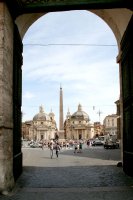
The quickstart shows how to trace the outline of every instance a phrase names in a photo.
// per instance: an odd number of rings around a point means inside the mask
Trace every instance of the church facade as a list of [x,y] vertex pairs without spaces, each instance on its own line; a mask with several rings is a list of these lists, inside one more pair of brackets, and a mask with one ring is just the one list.
[[33,120],[27,121],[25,121],[22,125],[22,139],[24,139],[36,141],[42,141],[42,140],[47,142],[52,139],[54,139],[58,137],[59,141],[72,140],[85,140],[93,138],[95,134],[94,128],[94,124],[90,123],[90,119],[88,114],[82,110],[82,106],[79,103],[78,108],[76,112],[75,112],[71,115],[69,111],[67,113],[65,121],[64,122],[63,109],[63,92],[62,87],[60,87],[59,104],[59,129],[58,131],[55,119],[55,115],[52,111],[48,114],[44,112],[44,110],[43,106],[39,106],[39,113],[36,114],[33,118]]
[[[54,118],[55,116],[53,112],[52,111],[48,114],[44,112],[43,106],[40,106],[39,109],[39,113],[38,113],[34,116],[32,121],[30,121],[30,123],[25,122],[23,125],[23,127],[25,127],[29,126],[26,130],[28,129],[28,135],[27,133],[28,140],[41,141],[49,141],[50,139],[54,139],[56,134],[57,129],[56,122]],[[24,129],[22,131],[24,134]]]
[[94,128],[93,124],[90,123],[90,119],[88,114],[82,110],[82,107],[80,103],[78,106],[78,110],[71,115],[69,111],[67,112],[66,119],[64,123],[64,131],[65,139],[70,140],[86,140],[94,137]]

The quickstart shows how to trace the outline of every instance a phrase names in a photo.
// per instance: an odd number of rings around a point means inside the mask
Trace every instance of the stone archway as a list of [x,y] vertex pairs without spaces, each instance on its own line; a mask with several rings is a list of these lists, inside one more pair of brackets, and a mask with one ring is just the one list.
[[[52,11],[76,9],[81,9],[90,10],[97,15],[107,23],[112,30],[116,38],[118,44],[119,54],[116,61],[119,62],[120,70],[121,99],[123,103],[121,107],[124,111],[121,119],[123,123],[122,134],[124,138],[123,141],[123,168],[126,173],[132,176],[133,163],[131,166],[131,160],[133,160],[133,150],[132,143],[133,139],[132,114],[133,93],[132,70],[133,60],[132,56],[133,48],[133,38],[132,40],[133,30],[132,28],[133,24],[132,11],[126,8],[126,4],[118,4],[122,2],[117,0],[107,3],[103,0],[103,2],[99,1],[95,2],[92,4],[87,1],[85,5],[81,0],[78,6],[73,0],[71,5],[68,6],[67,2],[61,1],[64,5],[56,4],[51,7],[40,6],[40,7],[33,6],[29,7],[23,7],[23,2],[27,4],[34,4],[33,1],[17,1],[6,3],[4,0],[0,2],[0,53],[0,103],[0,173],[0,192],[12,189],[15,181],[22,172],[22,164],[21,141],[21,87],[22,81],[21,77],[22,53],[22,45],[21,41],[25,33],[32,23],[47,12]],[[17,8],[16,16],[13,11]],[[121,7],[121,9],[117,8]]]
[[[122,83],[121,64],[120,60],[121,54],[121,41],[124,33],[126,29],[132,15],[132,11],[127,9],[102,9],[98,10],[92,10],[90,11],[98,16],[108,24],[114,34],[117,41],[118,47],[118,55],[116,55],[116,62],[120,63],[119,64],[119,66],[120,76],[119,74],[120,79],[120,83],[121,87],[120,86],[121,107],[121,111],[123,110],[122,99]],[[39,14],[35,13],[36,14],[27,14],[19,16],[16,20],[16,23],[20,32],[21,37],[23,38],[25,33],[32,24],[43,15],[47,14],[46,13],[42,14],[38,13]],[[121,114],[121,133],[124,133],[123,132],[123,116]],[[121,158],[123,161],[123,142],[122,142],[121,147]],[[122,141],[123,141],[123,134],[122,134],[121,139],[122,137]]]

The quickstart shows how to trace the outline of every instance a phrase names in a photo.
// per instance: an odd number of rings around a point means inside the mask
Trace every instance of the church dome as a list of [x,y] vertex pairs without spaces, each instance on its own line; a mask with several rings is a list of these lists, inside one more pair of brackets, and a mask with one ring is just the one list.
[[39,108],[39,113],[37,114],[33,117],[33,121],[49,121],[50,120],[50,116],[44,112],[43,108],[41,105]]
[[82,110],[82,107],[80,103],[78,106],[78,110],[74,113],[72,114],[71,118],[80,119],[90,120],[89,117],[89,115],[85,112]]

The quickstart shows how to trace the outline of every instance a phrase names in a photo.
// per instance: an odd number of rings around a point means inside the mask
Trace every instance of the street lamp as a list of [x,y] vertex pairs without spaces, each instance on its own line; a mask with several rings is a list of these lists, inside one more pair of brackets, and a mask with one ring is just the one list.
[[99,116],[99,123],[100,121],[100,116],[102,113],[99,108],[99,111],[97,113]]

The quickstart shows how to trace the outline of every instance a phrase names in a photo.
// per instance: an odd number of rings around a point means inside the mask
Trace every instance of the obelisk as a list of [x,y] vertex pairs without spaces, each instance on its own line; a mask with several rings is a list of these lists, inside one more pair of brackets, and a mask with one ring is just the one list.
[[61,85],[60,87],[60,99],[59,112],[59,129],[60,131],[64,130],[64,123],[63,110],[63,91]]

